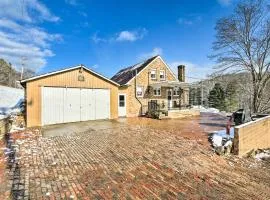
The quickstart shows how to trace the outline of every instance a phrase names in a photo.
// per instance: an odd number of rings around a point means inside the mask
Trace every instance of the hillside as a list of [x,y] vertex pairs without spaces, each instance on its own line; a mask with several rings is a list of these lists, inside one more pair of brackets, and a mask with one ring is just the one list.
[[17,112],[21,111],[21,108],[20,108],[24,98],[24,91],[23,89],[19,89],[3,86],[0,85],[0,118],[2,118],[7,115],[13,112]]
[[[216,76],[211,76],[204,80],[194,83],[191,85],[190,94],[190,104],[193,105],[202,105],[206,107],[210,106],[209,105],[208,99],[209,93],[213,88],[216,83],[220,83],[223,89],[226,90],[227,86],[229,83],[233,83],[235,85],[236,89],[236,97],[238,106],[236,107],[247,109],[245,110],[250,111],[251,105],[252,91],[252,87],[250,78],[248,73],[237,73],[235,74],[227,74]],[[263,102],[266,106],[266,109],[269,104],[267,97],[270,94],[264,94],[265,97]],[[269,108],[264,110],[264,112],[269,113]],[[269,88],[269,89],[265,91],[270,91],[270,84],[268,84],[267,88]]]

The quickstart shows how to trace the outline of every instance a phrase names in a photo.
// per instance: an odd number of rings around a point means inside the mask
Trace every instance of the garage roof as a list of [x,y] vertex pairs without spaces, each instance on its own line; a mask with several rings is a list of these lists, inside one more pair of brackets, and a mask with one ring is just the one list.
[[98,73],[92,70],[81,64],[82,65],[74,66],[76,67],[65,68],[65,69],[52,72],[51,72],[44,74],[39,75],[29,78],[19,81],[22,83],[26,83],[26,82],[34,80],[45,77],[57,74],[69,71],[76,69],[82,68],[85,69],[85,70],[90,72],[103,79],[108,80],[106,81],[110,82],[115,85],[120,86],[118,83]]

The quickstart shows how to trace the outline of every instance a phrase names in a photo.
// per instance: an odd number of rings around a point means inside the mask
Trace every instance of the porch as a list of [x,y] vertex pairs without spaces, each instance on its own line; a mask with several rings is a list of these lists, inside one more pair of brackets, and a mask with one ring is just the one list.
[[145,115],[151,116],[154,118],[162,119],[165,118],[182,118],[194,116],[198,116],[200,115],[200,111],[197,109],[191,108],[191,106],[190,105],[172,104],[171,108],[170,105],[169,107],[170,103],[166,103],[164,104],[168,106],[165,106],[156,102],[156,100],[150,100],[146,109]]
[[[148,93],[145,103],[142,108],[142,114],[145,115],[155,115],[155,117],[164,116],[164,117],[177,118],[176,116],[194,115],[194,112],[190,112],[191,108],[189,104],[189,91],[188,84],[183,82],[173,81],[164,81],[162,82],[157,82],[149,85]],[[198,115],[197,111],[195,115]]]

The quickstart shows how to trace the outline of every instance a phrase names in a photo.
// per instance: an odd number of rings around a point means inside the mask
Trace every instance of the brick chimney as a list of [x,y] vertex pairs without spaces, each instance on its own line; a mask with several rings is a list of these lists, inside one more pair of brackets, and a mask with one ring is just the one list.
[[178,80],[181,82],[185,82],[185,66],[183,65],[179,65],[178,68]]

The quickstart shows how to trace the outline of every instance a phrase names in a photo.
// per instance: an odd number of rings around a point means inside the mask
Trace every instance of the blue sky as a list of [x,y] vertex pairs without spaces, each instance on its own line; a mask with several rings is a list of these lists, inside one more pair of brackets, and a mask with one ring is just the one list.
[[188,77],[202,78],[212,71],[213,62],[206,57],[211,54],[211,48],[215,33],[214,28],[218,18],[229,15],[232,11],[235,0],[191,0],[143,1],[139,0],[129,1],[59,0],[55,1],[47,0],[0,0],[0,55],[19,69],[22,62],[27,66],[41,73],[79,64],[84,64],[109,78],[121,68],[138,62],[159,53],[174,70],[178,64],[186,64]]

